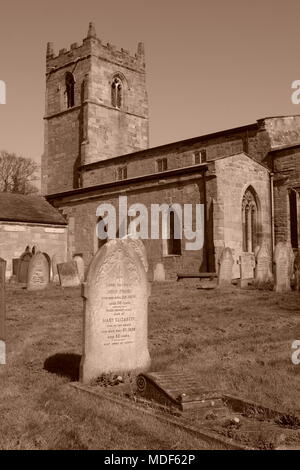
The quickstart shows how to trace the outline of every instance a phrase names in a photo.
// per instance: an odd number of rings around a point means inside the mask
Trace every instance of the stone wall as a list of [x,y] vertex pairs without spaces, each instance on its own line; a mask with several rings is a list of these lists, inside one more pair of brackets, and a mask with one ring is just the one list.
[[[273,153],[274,185],[274,204],[275,226],[275,237],[276,243],[280,242],[291,241],[290,228],[290,215],[289,192],[293,188],[299,192],[300,186],[300,149],[299,146],[283,150]],[[298,204],[298,240],[300,245],[299,222],[300,224],[300,212],[299,195],[297,196]]]
[[6,275],[8,279],[12,274],[12,259],[17,258],[24,252],[27,245],[31,248],[34,246],[39,250],[46,253],[51,257],[56,253],[65,257],[67,256],[67,227],[47,225],[41,225],[25,223],[16,223],[0,222],[0,257],[7,261],[7,266]]
[[[97,190],[91,193],[68,196],[54,202],[55,206],[62,209],[69,222],[69,235],[68,246],[69,258],[76,253],[82,253],[86,267],[99,247],[96,235],[96,226],[97,222],[96,211],[98,206],[102,203],[111,203],[116,209],[118,218],[119,196],[127,195],[128,199],[128,206],[135,203],[143,203],[151,214],[151,204],[199,204],[204,203],[204,197],[202,171],[200,170],[193,175],[168,177],[160,180],[155,179],[151,181],[132,185],[128,182],[124,187],[115,186],[111,188]],[[206,271],[205,248],[195,251],[185,250],[186,241],[184,237],[181,244],[182,250],[182,255],[167,255],[165,240],[145,240],[149,264],[149,278],[152,279],[153,271],[157,263],[163,263],[167,274],[167,279],[176,279],[176,273],[184,271],[193,272]],[[193,223],[195,227],[195,211],[193,211]],[[150,215],[149,216],[149,234],[150,232]]]
[[127,170],[127,177],[131,178],[157,172],[157,161],[162,158],[167,158],[167,168],[170,170],[177,168],[183,168],[195,164],[195,154],[204,150],[206,151],[206,157],[207,161],[212,161],[244,151],[248,150],[253,156],[259,160],[265,157],[269,149],[267,136],[264,131],[258,132],[255,125],[247,127],[210,135],[173,143],[167,145],[149,149],[99,162],[91,165],[87,165],[82,168],[82,186],[86,187],[114,181],[118,178],[118,168],[126,166]]
[[268,169],[263,166],[243,153],[215,161],[215,169],[217,185],[217,190],[213,200],[214,214],[214,228],[213,228],[216,259],[216,265],[222,250],[225,246],[231,248],[233,252],[234,261],[233,276],[237,278],[239,275],[238,259],[243,250],[242,213],[242,199],[248,187],[252,187],[257,197],[259,209],[258,222],[258,238],[259,242],[263,239],[267,240],[271,249],[271,215],[270,192],[270,178]]

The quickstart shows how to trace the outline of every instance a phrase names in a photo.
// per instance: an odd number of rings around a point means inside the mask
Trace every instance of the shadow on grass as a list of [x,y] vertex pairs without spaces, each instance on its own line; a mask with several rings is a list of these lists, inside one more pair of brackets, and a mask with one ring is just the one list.
[[52,373],[69,378],[72,381],[79,381],[79,369],[81,357],[80,355],[71,353],[58,353],[54,355],[47,358],[44,363],[44,369],[51,373]]

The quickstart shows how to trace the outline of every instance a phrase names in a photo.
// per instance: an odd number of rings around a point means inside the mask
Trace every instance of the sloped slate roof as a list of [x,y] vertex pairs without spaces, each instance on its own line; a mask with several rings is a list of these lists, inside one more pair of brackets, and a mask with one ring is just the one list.
[[63,216],[41,196],[26,196],[21,194],[7,193],[0,193],[0,221],[20,222],[61,225],[66,225],[67,223]]

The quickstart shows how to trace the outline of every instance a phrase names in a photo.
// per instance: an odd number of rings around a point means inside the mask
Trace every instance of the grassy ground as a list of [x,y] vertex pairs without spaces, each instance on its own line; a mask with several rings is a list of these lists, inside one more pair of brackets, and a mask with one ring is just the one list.
[[[93,398],[79,393],[69,387],[67,382],[77,379],[82,340],[82,302],[79,289],[61,289],[53,286],[42,293],[36,293],[8,287],[7,298],[7,366],[0,366],[1,399],[0,406],[0,449],[183,449],[206,448],[206,444],[193,437],[159,422],[155,418],[145,417],[107,402],[102,403]],[[299,311],[299,293],[279,294],[268,291],[241,290],[234,288],[225,291],[211,290],[199,290],[188,282],[153,284],[149,310],[149,346],[152,359],[152,370],[189,372],[199,377],[207,388],[223,390],[285,411],[300,412],[299,398],[300,388],[300,367],[291,363],[291,343],[300,338]],[[63,375],[57,375],[59,368]]]

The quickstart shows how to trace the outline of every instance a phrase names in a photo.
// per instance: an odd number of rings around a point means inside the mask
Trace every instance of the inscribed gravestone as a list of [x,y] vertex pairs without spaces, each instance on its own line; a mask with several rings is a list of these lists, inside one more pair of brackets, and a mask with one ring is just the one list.
[[81,364],[81,381],[87,382],[106,373],[133,371],[137,372],[147,370],[150,364],[147,338],[148,308],[148,298],[147,275],[141,259],[130,241],[125,239],[114,239],[106,243],[97,253],[90,264],[84,286],[84,349]]
[[233,258],[231,249],[227,247],[225,247],[222,252],[220,258],[219,263],[218,282],[218,286],[221,287],[229,286],[231,285],[232,277],[232,270],[234,261]]
[[260,247],[257,253],[256,258],[255,281],[256,284],[258,285],[266,283],[272,281],[273,275],[272,277],[272,272],[271,263],[272,263],[270,251],[266,242],[263,242]]
[[290,276],[291,276],[291,255],[290,246],[286,243],[280,242],[276,245],[274,254],[275,270],[275,284],[274,289],[278,292],[283,292],[291,290]]
[[74,261],[76,262],[77,266],[78,276],[81,283],[84,281],[85,269],[84,263],[83,259],[81,255],[74,255],[73,260]]
[[255,258],[253,253],[244,252],[240,255],[239,259],[240,269],[240,283],[241,287],[247,286],[249,281],[253,279],[254,277],[255,262]]
[[27,289],[32,291],[35,290],[40,290],[44,289],[49,285],[50,279],[50,268],[48,260],[44,253],[36,252],[32,257],[29,264],[28,273]]
[[80,285],[81,283],[78,274],[77,264],[74,260],[70,262],[62,263],[57,265],[58,272],[60,283],[62,287],[75,287]]
[[25,251],[20,257],[18,265],[17,280],[18,282],[23,283],[27,283],[27,279],[29,263],[32,256],[32,254],[28,246]]
[[5,283],[6,265],[6,261],[0,258],[0,365],[6,363],[6,346],[5,342],[6,338],[5,327],[6,312],[5,289]]

